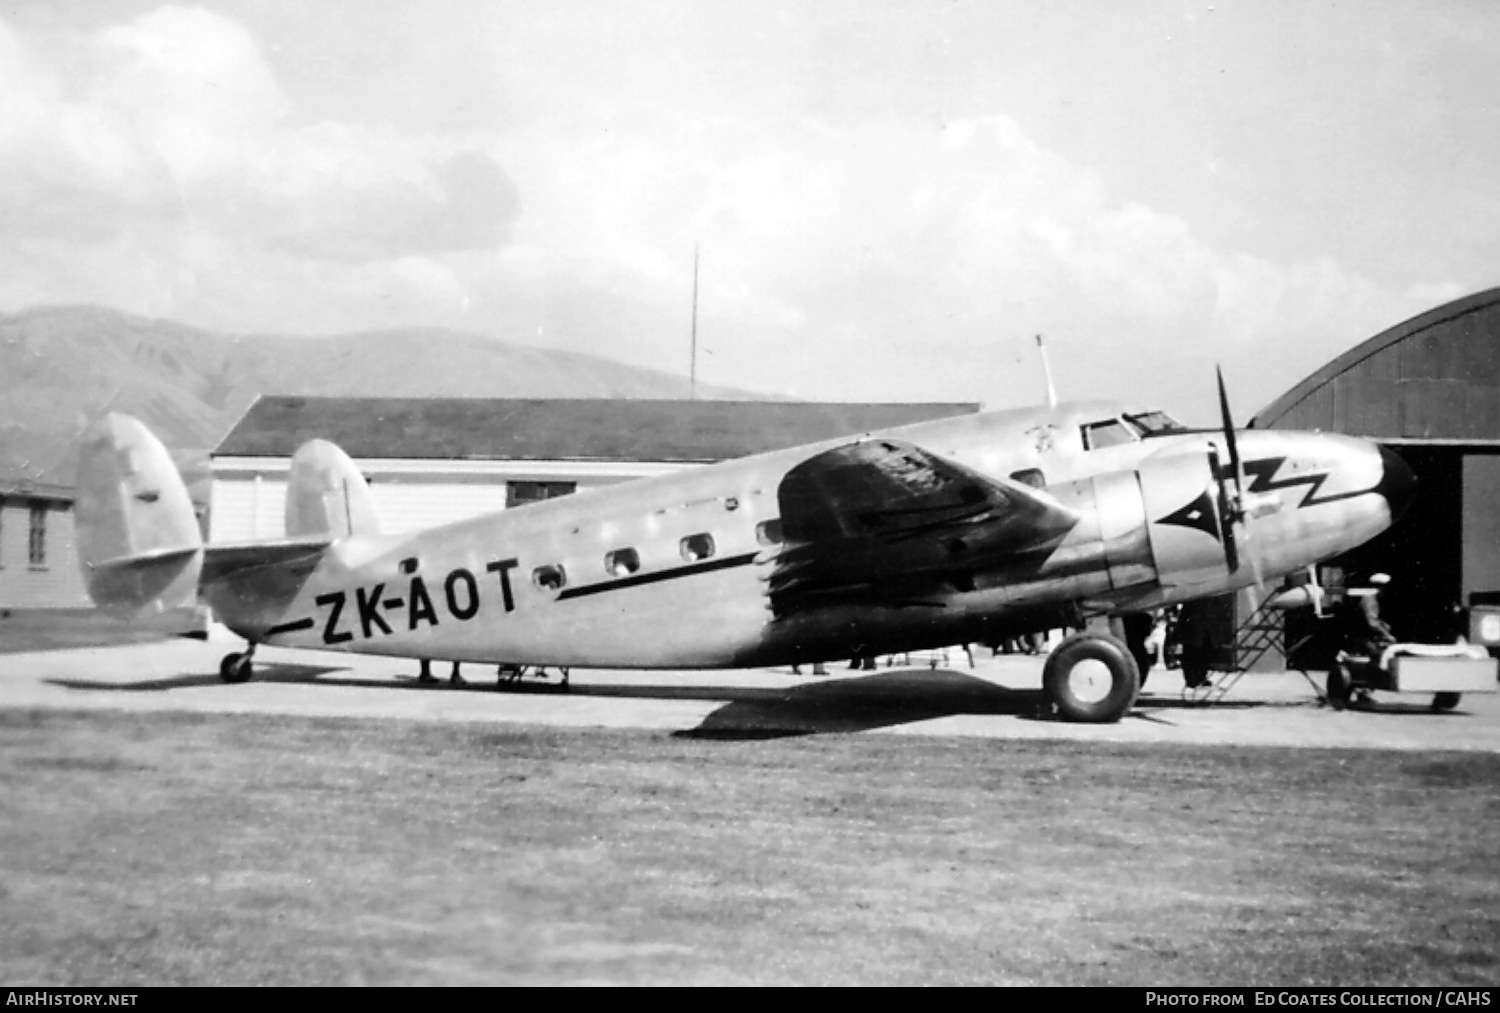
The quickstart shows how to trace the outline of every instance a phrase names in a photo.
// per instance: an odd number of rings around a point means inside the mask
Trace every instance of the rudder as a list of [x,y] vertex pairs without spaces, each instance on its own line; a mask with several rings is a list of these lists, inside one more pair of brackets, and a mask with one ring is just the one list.
[[160,611],[180,605],[195,592],[202,561],[202,539],[188,492],[165,447],[139,420],[124,414],[107,414],[84,432],[79,460],[75,522],[80,565],[89,596],[101,610],[126,619],[148,610]]
[[329,441],[315,439],[302,444],[292,458],[285,502],[285,533],[288,538],[325,536],[334,539],[355,535],[379,534],[379,522],[372,496],[365,479],[354,463],[341,448]]

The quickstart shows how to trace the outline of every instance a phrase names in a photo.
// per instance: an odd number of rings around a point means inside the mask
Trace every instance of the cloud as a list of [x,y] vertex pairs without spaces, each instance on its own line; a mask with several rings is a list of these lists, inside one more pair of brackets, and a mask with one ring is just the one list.
[[517,238],[586,287],[588,279],[625,276],[635,283],[615,308],[658,304],[657,326],[636,336],[635,356],[658,365],[682,361],[691,248],[703,244],[702,336],[714,382],[745,383],[810,396],[1026,401],[1038,393],[1030,335],[1043,331],[1054,349],[1062,387],[1074,396],[1109,396],[1137,390],[1180,399],[1192,412],[1211,406],[1214,362],[1251,377],[1240,400],[1259,404],[1353,343],[1426,306],[1442,284],[1391,292],[1325,258],[1287,265],[1205,244],[1182,219],[1112,197],[1100,175],[1040,146],[1013,120],[997,114],[940,124],[893,117],[837,127],[809,118],[701,120],[691,131],[664,122],[628,135],[594,136],[590,156],[554,160],[588,134],[540,121],[511,145],[538,154],[511,159],[529,210]]
[[[463,133],[422,133],[356,104],[361,80],[348,78],[342,118],[315,117],[278,76],[261,40],[241,23],[203,10],[167,6],[125,23],[43,45],[0,23],[0,229],[0,307],[47,301],[96,301],[227,330],[312,332],[410,324],[460,326],[685,372],[694,247],[701,247],[700,333],[705,380],[817,398],[1027,401],[1038,394],[1031,334],[1046,333],[1064,394],[1101,396],[1137,390],[1164,401],[1201,386],[1208,405],[1212,362],[1254,369],[1256,384],[1243,400],[1259,404],[1356,341],[1458,290],[1438,280],[1401,290],[1375,284],[1328,257],[1284,264],[1205,242],[1192,222],[1112,191],[1106,173],[1049,150],[1002,110],[945,119],[908,110],[844,108],[836,122],[818,114],[767,65],[727,67],[715,59],[664,61],[643,50],[628,58],[629,75],[592,70],[623,46],[612,40],[557,69],[556,52],[518,26],[501,69],[516,114],[503,122],[485,108]],[[583,31],[570,23],[559,45]]]
[[[203,10],[164,7],[123,25],[64,40],[62,53],[44,53],[0,21],[0,85],[7,95],[0,117],[0,220],[9,241],[10,282],[0,285],[7,302],[51,299],[112,301],[129,309],[202,313],[206,302],[224,300],[212,323],[219,325],[248,310],[233,288],[260,289],[246,274],[285,257],[275,275],[301,275],[327,292],[349,280],[352,294],[367,292],[367,265],[383,264],[394,280],[409,276],[411,258],[501,246],[519,211],[516,190],[499,163],[467,139],[400,135],[375,125],[300,122],[256,41],[242,26]],[[65,262],[68,248],[75,254],[70,270],[46,276],[33,265]]]

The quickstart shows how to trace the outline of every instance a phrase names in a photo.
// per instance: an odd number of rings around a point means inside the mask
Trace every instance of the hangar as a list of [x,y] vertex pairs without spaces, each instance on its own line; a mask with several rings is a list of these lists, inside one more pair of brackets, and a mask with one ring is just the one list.
[[211,455],[211,541],[235,541],[282,536],[286,482],[292,454],[304,441],[317,437],[339,444],[369,481],[384,531],[395,533],[420,529],[587,488],[862,432],[979,411],[977,403],[910,404],[580,399],[265,397],[256,401]]
[[[1390,573],[1394,581],[1382,595],[1382,611],[1402,639],[1449,643],[1457,633],[1469,633],[1465,613],[1472,605],[1500,603],[1500,291],[1500,287],[1454,301],[1392,327],[1339,356],[1256,414],[1252,427],[1333,431],[1368,438],[1398,452],[1418,475],[1417,493],[1405,516],[1378,538],[1335,562],[1323,581],[1336,586],[1341,576],[1363,576],[1377,570]],[[1289,626],[1288,641],[1297,639]]]

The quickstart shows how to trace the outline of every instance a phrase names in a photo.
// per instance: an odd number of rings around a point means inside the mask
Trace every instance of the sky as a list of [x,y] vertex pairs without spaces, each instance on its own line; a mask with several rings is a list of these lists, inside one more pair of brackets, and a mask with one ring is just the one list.
[[815,400],[1036,403],[1046,395],[1033,335],[1044,334],[1059,396],[1143,400],[1205,425],[1216,417],[1213,368],[1222,364],[1237,414],[1247,416],[1345,350],[1410,316],[1500,282],[1500,4],[1484,1],[933,0],[560,0],[225,0],[179,5],[123,0],[0,2],[0,312],[58,303],[94,303],[234,334],[327,334],[392,327],[439,326],[688,374],[697,251],[697,375],[702,382]]

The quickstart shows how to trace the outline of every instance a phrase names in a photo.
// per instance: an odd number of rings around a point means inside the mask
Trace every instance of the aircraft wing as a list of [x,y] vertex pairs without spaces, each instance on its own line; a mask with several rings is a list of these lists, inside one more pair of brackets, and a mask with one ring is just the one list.
[[780,617],[809,607],[856,602],[899,605],[942,590],[971,590],[974,572],[1053,547],[1080,520],[1077,514],[1041,491],[1010,480],[990,477],[914,445],[885,438],[847,444],[814,456],[788,471],[778,490],[783,542],[766,560],[774,562],[767,579],[773,610]]

